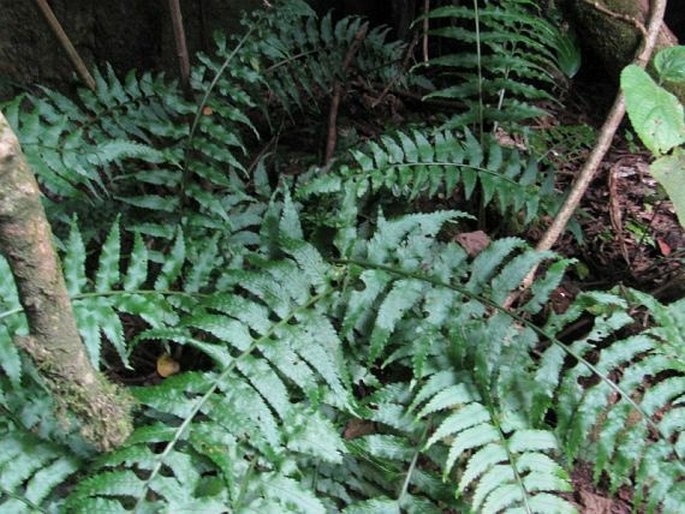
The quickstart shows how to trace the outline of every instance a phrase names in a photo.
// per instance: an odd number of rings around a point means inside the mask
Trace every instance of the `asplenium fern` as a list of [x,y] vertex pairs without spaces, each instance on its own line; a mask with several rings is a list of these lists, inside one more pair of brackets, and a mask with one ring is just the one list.
[[430,30],[430,34],[461,45],[469,45],[470,50],[447,53],[431,59],[427,65],[438,68],[449,84],[429,94],[426,98],[447,98],[464,104],[464,112],[453,117],[446,126],[456,127],[475,122],[520,122],[527,118],[538,116],[544,112],[534,104],[537,100],[554,100],[549,92],[557,83],[562,69],[571,76],[577,68],[568,56],[574,53],[568,50],[574,46],[570,36],[540,15],[540,6],[528,0],[490,0],[469,5],[450,5],[433,9],[426,17],[439,27]]
[[[559,355],[579,349],[556,343],[540,363],[533,352],[544,332],[499,309],[509,292],[536,262],[543,258],[516,239],[498,240],[472,261],[457,244],[440,242],[436,234],[457,213],[447,212],[406,216],[392,221],[382,218],[370,239],[357,238],[334,262],[328,262],[304,237],[295,205],[286,197],[284,203],[273,203],[264,222],[263,243],[234,263],[213,267],[197,292],[187,284],[195,269],[181,257],[180,242],[154,282],[161,291],[142,291],[147,276],[133,261],[123,268],[115,252],[116,229],[109,234],[89,296],[106,298],[147,297],[169,308],[165,323],[151,321],[130,344],[143,345],[152,340],[194,348],[208,356],[214,364],[208,371],[187,371],[158,385],[133,389],[142,408],[138,429],[124,448],[102,458],[66,499],[71,512],[130,511],[133,507],[246,511],[272,508],[282,512],[372,512],[376,509],[431,513],[468,504],[477,511],[572,512],[572,507],[558,493],[569,490],[565,459],[584,456],[567,436],[565,387],[560,388],[559,404],[549,405],[557,383],[541,380],[554,365],[564,382],[580,387],[575,369],[594,371],[586,360],[564,373]],[[678,464],[669,441],[644,446],[645,461],[634,478],[639,485],[668,484],[666,498],[650,496],[651,504],[677,505]],[[663,438],[678,430],[678,415],[667,402],[682,396],[682,383],[665,376],[667,387],[645,395],[645,413],[663,412]],[[657,342],[682,326],[678,309],[658,311],[657,327],[633,356],[658,351]],[[537,313],[560,279],[566,262],[553,262],[522,310]],[[613,461],[606,448],[624,446],[622,438],[631,432],[606,430],[602,435],[605,469],[621,468],[621,460]],[[603,374],[598,386],[631,399],[626,383]],[[560,421],[557,427],[545,425],[544,413],[551,409]],[[353,426],[366,423],[371,428],[354,435]],[[547,327],[551,335],[563,322],[557,319]],[[10,492],[22,498],[24,481]],[[135,262],[146,261],[138,245]],[[347,441],[341,438],[343,427],[351,431]],[[114,293],[119,284],[129,284],[129,289]],[[78,239],[72,235],[69,244],[78,246]],[[119,261],[118,277],[111,269]],[[448,493],[461,492],[461,501]]]
[[349,196],[361,198],[381,191],[412,200],[419,198],[449,197],[461,189],[464,200],[469,200],[477,189],[481,193],[483,207],[493,202],[500,215],[513,219],[520,216],[521,225],[527,224],[553,209],[556,202],[551,186],[553,176],[539,170],[535,159],[520,152],[516,149],[503,147],[490,137],[485,138],[486,144],[480,144],[470,131],[460,132],[445,130],[416,130],[410,133],[398,132],[392,135],[382,135],[378,142],[369,142],[366,149],[352,151],[353,165],[340,165],[337,169],[314,170],[306,175],[298,191],[302,198],[335,194],[343,212],[345,198]]
[[[135,366],[137,350],[162,347],[181,355],[182,371],[155,384],[131,388],[139,403],[135,433],[120,450],[97,457],[69,427],[69,415],[54,416],[38,372],[17,350],[11,339],[27,330],[7,263],[0,259],[0,451],[0,512],[133,512],[164,511],[314,513],[571,512],[569,471],[578,459],[594,459],[596,478],[608,477],[613,489],[630,480],[649,511],[683,512],[682,437],[684,302],[664,306],[645,295],[585,294],[567,311],[534,325],[570,261],[532,251],[520,238],[497,239],[475,258],[443,236],[445,227],[466,215],[451,210],[391,217],[380,212],[358,223],[364,193],[388,191],[408,199],[449,195],[460,186],[468,198],[479,186],[483,200],[529,221],[537,215],[539,198],[535,162],[484,137],[482,145],[465,130],[398,132],[351,154],[355,162],[272,191],[263,159],[257,159],[253,175],[245,178],[254,110],[305,107],[312,98],[324,98],[333,80],[345,80],[338,64],[362,23],[357,18],[317,21],[305,3],[293,0],[251,21],[247,35],[230,47],[219,38],[216,58],[203,57],[191,80],[199,101],[192,103],[161,78],[129,76],[122,84],[111,72],[98,76],[98,91],[83,94],[79,105],[51,92],[23,112],[18,101],[9,107],[9,119],[28,143],[26,150],[51,198],[111,207],[107,225],[82,215],[75,222],[68,201],[53,210],[71,225],[62,239],[64,270],[81,334],[94,364]],[[370,33],[356,65],[376,81],[395,80],[392,62],[401,47],[384,43],[381,31]],[[505,299],[534,265],[543,261],[546,268],[516,312],[503,308]],[[653,327],[637,335],[624,334],[630,305],[648,307]],[[584,312],[596,319],[592,331],[566,344],[556,336]],[[313,203],[334,192],[338,208],[322,223],[313,220]],[[520,20],[493,14],[500,30]],[[293,75],[295,69],[311,69],[311,76]]]
[[[606,472],[613,491],[633,477],[637,485],[634,499],[636,506],[646,499],[648,512],[654,511],[660,503],[665,512],[681,512],[685,501],[685,489],[682,479],[685,469],[682,424],[684,413],[682,400],[685,392],[684,367],[685,336],[683,321],[685,314],[685,302],[681,300],[665,307],[648,295],[635,291],[626,291],[625,297],[611,294],[583,294],[574,305],[562,315],[552,317],[548,323],[550,331],[576,318],[584,310],[595,315],[593,329],[570,345],[575,355],[595,360],[594,368],[579,363],[567,370],[562,369],[562,357],[556,349],[550,348],[542,354],[539,376],[549,396],[556,393],[558,403],[554,408],[558,421],[556,429],[568,458],[573,459],[588,451],[593,457],[595,478]],[[646,309],[655,324],[653,328],[631,335],[621,335],[621,331],[634,323],[626,311],[629,307]],[[597,381],[596,376],[612,378]]]

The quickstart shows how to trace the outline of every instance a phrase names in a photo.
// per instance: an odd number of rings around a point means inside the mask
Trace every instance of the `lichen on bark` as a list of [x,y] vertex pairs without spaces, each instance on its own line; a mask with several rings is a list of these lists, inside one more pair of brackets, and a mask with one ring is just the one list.
[[82,434],[101,451],[110,450],[122,444],[132,430],[130,413],[132,401],[126,392],[110,383],[91,364],[80,337],[66,289],[59,259],[52,245],[52,234],[40,199],[41,195],[38,185],[26,162],[17,139],[3,115],[0,112],[0,251],[10,265],[29,326],[29,336],[15,338],[15,343],[30,355],[59,405],[73,413],[80,421]]

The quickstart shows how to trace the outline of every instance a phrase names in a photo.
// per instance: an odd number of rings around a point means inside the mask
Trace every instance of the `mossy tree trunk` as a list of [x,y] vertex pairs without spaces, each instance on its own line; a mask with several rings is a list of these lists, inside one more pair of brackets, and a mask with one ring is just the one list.
[[[583,41],[593,50],[604,66],[614,77],[618,77],[622,69],[632,61],[644,38],[637,26],[631,20],[644,25],[648,16],[651,3],[650,0],[562,0],[562,6],[568,14]],[[678,39],[664,23],[659,34],[654,54],[661,49],[678,44]],[[665,84],[681,101],[685,103],[685,87],[681,84]],[[609,13],[614,13],[619,16],[613,16]]]
[[9,262],[29,326],[29,336],[16,338],[15,343],[31,356],[59,406],[75,414],[81,423],[83,435],[102,451],[118,447],[131,433],[130,400],[125,392],[110,384],[90,363],[78,331],[62,273],[60,263],[52,244],[52,234],[40,199],[41,193],[35,179],[27,164],[16,137],[4,116],[0,112],[0,252]]

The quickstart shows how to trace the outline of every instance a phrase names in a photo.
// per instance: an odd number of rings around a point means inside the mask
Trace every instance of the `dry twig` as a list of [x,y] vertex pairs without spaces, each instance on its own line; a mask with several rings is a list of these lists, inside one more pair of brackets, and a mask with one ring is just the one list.
[[190,71],[189,57],[181,9],[180,4],[180,0],[169,0],[169,6],[172,22],[177,53],[179,61],[181,85],[186,95],[190,95],[190,85],[189,81]]

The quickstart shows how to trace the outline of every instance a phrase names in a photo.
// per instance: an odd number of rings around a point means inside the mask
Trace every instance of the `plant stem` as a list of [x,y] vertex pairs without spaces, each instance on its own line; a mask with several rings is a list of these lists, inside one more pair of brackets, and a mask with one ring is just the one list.
[[186,96],[190,96],[190,85],[189,81],[190,71],[189,57],[186,40],[181,9],[180,4],[180,0],[169,0],[169,5],[174,33],[174,37],[179,61],[181,86]]
[[35,0],[35,1],[56,37],[66,52],[76,71],[81,79],[90,90],[95,90],[96,86],[94,79],[88,70],[84,62],[69,39],[62,26],[49,5],[46,0]]

